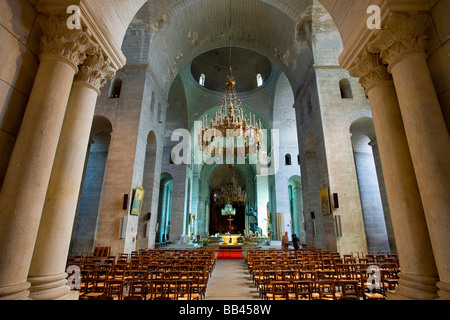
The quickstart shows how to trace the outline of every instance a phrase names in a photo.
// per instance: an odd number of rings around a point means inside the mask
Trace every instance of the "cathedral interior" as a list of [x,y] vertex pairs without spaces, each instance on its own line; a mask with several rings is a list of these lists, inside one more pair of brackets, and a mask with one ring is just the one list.
[[398,256],[402,270],[394,299],[450,299],[450,138],[449,0],[358,1],[333,0],[97,0],[9,0],[0,2],[0,35],[3,43],[0,53],[0,299],[57,299],[66,297],[66,257],[107,247],[110,256],[170,246],[194,248],[221,243],[223,235],[239,235],[239,242],[281,247],[282,235],[297,236],[303,247],[346,253],[384,252]]

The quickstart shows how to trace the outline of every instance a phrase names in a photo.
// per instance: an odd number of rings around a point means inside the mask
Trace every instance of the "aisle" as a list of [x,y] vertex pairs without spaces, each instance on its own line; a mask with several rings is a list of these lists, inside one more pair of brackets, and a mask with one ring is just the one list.
[[205,300],[259,300],[260,298],[257,290],[254,286],[251,278],[244,263],[243,259],[238,260],[217,260],[212,276],[209,280],[205,298]]

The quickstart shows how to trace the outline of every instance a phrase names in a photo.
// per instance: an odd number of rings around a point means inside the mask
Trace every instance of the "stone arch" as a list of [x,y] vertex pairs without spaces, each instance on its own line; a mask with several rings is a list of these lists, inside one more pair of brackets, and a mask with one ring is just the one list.
[[[211,178],[216,170],[226,170],[229,165],[221,165],[215,164],[213,165],[202,165],[200,172],[200,181],[198,193],[199,199],[197,210],[197,217],[196,217],[198,225],[194,228],[197,232],[197,234],[206,234],[209,232],[210,218],[210,207],[212,203],[211,198],[211,191],[220,186],[220,181],[215,181],[211,186]],[[245,212],[251,206],[256,208],[257,204],[256,199],[256,186],[254,178],[255,174],[255,170],[254,166],[246,164],[247,165],[234,165],[232,169],[239,173],[240,181],[240,186],[245,186],[245,190],[247,194],[247,204],[245,208]]]
[[288,183],[289,200],[290,204],[291,228],[291,234],[296,234],[302,243],[306,243],[306,236],[305,232],[304,227],[303,202],[302,182],[300,175],[294,175],[289,178]]
[[395,242],[389,208],[384,182],[373,121],[368,117],[362,117],[352,122],[350,129],[352,145],[361,202],[367,245],[369,251],[395,251]]
[[165,172],[160,175],[160,190],[159,197],[158,214],[157,221],[158,227],[156,233],[156,237],[155,242],[160,243],[168,241],[170,236],[170,230],[171,208],[172,195],[173,187],[173,178],[171,174]]
[[72,235],[71,244],[71,252],[93,252],[98,221],[106,167],[108,159],[111,137],[113,131],[113,127],[109,119],[103,116],[95,116],[93,122],[91,130],[90,141],[87,152],[85,165],[78,203]]
[[142,207],[142,213],[139,217],[138,230],[139,236],[138,249],[146,249],[152,246],[152,241],[154,238],[154,233],[156,222],[158,206],[157,208],[158,200],[157,198],[158,194],[157,189],[159,186],[159,180],[156,176],[156,169],[158,146],[157,136],[154,131],[150,131],[147,137],[143,177],[143,187],[145,191],[145,195]]

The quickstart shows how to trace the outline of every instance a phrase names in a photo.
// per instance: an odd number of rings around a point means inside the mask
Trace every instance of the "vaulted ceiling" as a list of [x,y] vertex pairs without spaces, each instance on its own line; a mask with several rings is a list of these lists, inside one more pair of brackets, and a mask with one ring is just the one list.
[[[175,78],[185,66],[200,55],[229,45],[230,9],[230,1],[216,0],[188,0],[162,1],[150,0],[141,9],[131,24],[124,42],[123,49],[129,64],[148,64],[157,78],[162,89],[167,95]],[[244,48],[260,54],[271,60],[285,73],[292,83],[300,83],[312,64],[312,55],[310,46],[301,36],[302,32],[299,28],[308,26],[305,22],[311,14],[313,0],[280,1],[268,0],[249,0],[243,1],[231,0],[232,38],[234,47]]]

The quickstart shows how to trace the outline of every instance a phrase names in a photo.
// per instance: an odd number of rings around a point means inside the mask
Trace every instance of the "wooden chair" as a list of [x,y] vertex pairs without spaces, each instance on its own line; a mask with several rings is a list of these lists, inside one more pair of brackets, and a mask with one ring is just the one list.
[[315,290],[312,295],[313,300],[336,300],[337,296],[336,295],[335,284],[335,280],[329,279],[325,280],[319,280],[315,281]]
[[121,300],[123,299],[124,287],[124,280],[118,279],[108,279],[106,283],[106,288],[105,293],[106,295],[115,297],[114,300]]
[[381,272],[381,283],[384,294],[388,291],[391,290],[395,290],[395,289],[399,282],[398,274],[396,269],[394,265],[388,264],[384,264],[382,269]]
[[174,290],[172,299],[175,300],[199,300],[199,298],[200,294],[192,292],[192,286],[191,288],[192,281],[190,280],[174,280]]
[[145,280],[139,280],[135,279],[130,282],[130,285],[127,297],[129,297],[138,296],[142,298],[142,300],[146,300],[147,298],[148,290],[147,285],[147,281]]
[[266,294],[268,300],[289,300],[289,288],[290,282],[286,281],[272,281],[271,284],[272,290]]
[[93,285],[93,283],[92,274],[90,270],[83,270],[82,268],[80,277],[80,287],[79,296],[81,300],[85,299],[86,298],[85,296],[91,289]]
[[315,281],[316,279],[316,273],[315,271],[307,270],[300,270],[299,274],[300,276],[300,280],[304,280]]
[[187,273],[187,277],[191,282],[191,294],[195,297],[192,299],[198,299],[196,300],[202,299],[205,295],[206,292],[204,290],[205,286],[201,285],[200,281],[201,277],[201,272],[199,271],[190,271],[188,272]]
[[271,292],[272,287],[271,283],[276,280],[275,279],[276,275],[276,271],[271,270],[268,270],[264,271],[262,276],[260,280],[260,283],[258,289],[259,293],[262,298],[267,298],[267,294]]
[[339,300],[360,300],[359,285],[359,281],[357,280],[341,280],[339,281],[341,288],[341,294],[339,298]]
[[[304,280],[301,280],[297,281],[293,281],[294,293],[295,293],[294,298],[296,300],[311,300],[312,298],[313,281]],[[292,297],[292,296],[293,295],[289,296]]]
[[109,270],[100,267],[100,266],[96,266],[98,267],[92,272],[91,282],[92,280],[92,286],[90,286],[89,291],[84,295],[89,299],[96,298],[101,295],[103,295],[106,289],[106,283],[109,278]]
[[171,300],[170,295],[169,297],[168,282],[167,280],[153,280],[149,282],[148,286],[149,292],[147,296],[148,300]]
[[360,286],[360,290],[362,294],[364,300],[385,300],[385,297],[383,293],[383,290],[380,286],[380,288],[369,288],[367,281],[369,277],[365,271],[361,272]]

